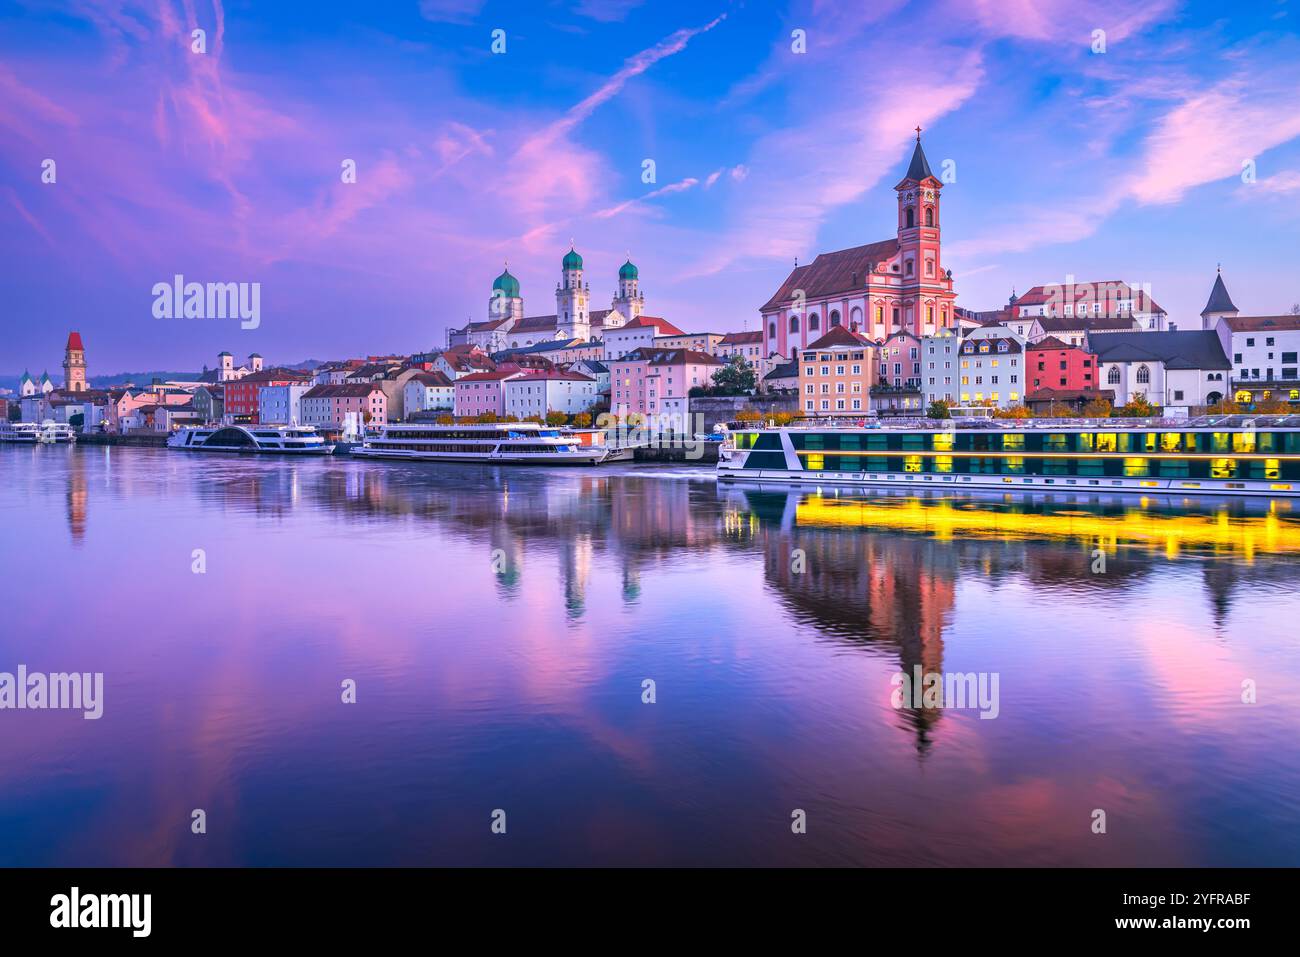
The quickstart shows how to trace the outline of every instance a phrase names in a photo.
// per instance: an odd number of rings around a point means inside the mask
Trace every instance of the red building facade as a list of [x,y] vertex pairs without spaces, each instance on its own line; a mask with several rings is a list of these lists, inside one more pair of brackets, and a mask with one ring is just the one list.
[[1050,336],[1025,347],[1026,373],[1030,393],[1047,388],[1055,390],[1094,391],[1098,390],[1097,367],[1097,356],[1078,346],[1070,345],[1057,338]]
[[262,387],[303,383],[310,382],[310,377],[305,374],[283,369],[274,369],[250,374],[241,379],[227,381],[224,385],[224,417],[227,422],[243,424],[259,424],[259,391]]

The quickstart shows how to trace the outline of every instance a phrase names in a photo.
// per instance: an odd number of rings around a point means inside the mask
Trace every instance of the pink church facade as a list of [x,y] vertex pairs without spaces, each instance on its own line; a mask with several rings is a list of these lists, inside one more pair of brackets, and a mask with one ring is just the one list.
[[792,350],[802,350],[830,330],[841,325],[879,342],[900,331],[919,338],[957,325],[952,275],[943,268],[941,252],[940,180],[932,173],[920,143],[919,130],[915,148],[906,176],[896,186],[898,220],[896,237],[870,244],[818,255],[812,263],[796,267],[777,291],[761,309],[765,354],[789,356]]

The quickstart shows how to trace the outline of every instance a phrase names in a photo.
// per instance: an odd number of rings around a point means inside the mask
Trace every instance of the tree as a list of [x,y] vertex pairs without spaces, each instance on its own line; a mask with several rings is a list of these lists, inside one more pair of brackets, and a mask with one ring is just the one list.
[[455,424],[454,416],[447,414],[437,416],[436,424],[441,425],[451,425]]
[[1139,393],[1130,398],[1129,402],[1119,410],[1124,417],[1146,418],[1156,416],[1159,410],[1147,398],[1144,394]]
[[798,414],[791,412],[776,412],[771,417],[773,422],[776,426],[781,427],[790,425],[796,418]]
[[591,426],[593,421],[591,413],[583,412],[575,415],[573,419],[573,426],[580,428],[587,428]]
[[545,420],[545,424],[552,427],[564,426],[568,420],[568,416],[562,412],[552,410],[547,413]]
[[753,393],[757,385],[756,373],[752,365],[741,355],[733,355],[726,364],[714,372],[711,380],[722,395],[737,395]]
[[1028,419],[1032,415],[1029,409],[1023,405],[1017,405],[1004,408],[998,408],[994,412],[992,417],[1002,419]]
[[1088,418],[1107,418],[1111,416],[1113,409],[1112,403],[1107,399],[1100,397],[1096,397],[1091,400],[1085,405],[1081,411],[1081,416]]
[[939,399],[931,402],[926,413],[929,419],[938,420],[951,419],[950,406],[946,400]]
[[500,421],[499,417],[495,413],[487,412],[476,415],[473,421],[480,424],[491,424]]
[[1287,401],[1273,397],[1256,402],[1253,411],[1259,414],[1268,414],[1272,415],[1283,414],[1288,414],[1292,412],[1293,408]]
[[1243,411],[1240,404],[1230,399],[1225,398],[1211,405],[1207,408],[1207,412],[1211,414],[1239,414]]
[[763,421],[763,416],[760,412],[750,409],[744,409],[737,412],[735,417],[736,421],[742,423],[757,423]]
[[1300,315],[1300,303],[1296,303],[1291,306],[1290,313],[1294,315]]

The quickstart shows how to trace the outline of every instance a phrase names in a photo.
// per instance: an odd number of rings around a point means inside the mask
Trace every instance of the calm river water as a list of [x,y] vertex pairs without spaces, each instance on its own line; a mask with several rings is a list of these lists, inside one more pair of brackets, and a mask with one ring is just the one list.
[[[1300,503],[995,497],[948,500],[717,486],[709,469],[622,466],[583,470],[536,470],[189,454],[152,449],[0,447],[4,628],[0,635],[0,672],[103,672],[103,717],[85,721],[79,711],[0,710],[0,865],[186,865],[427,864],[1300,865]],[[894,707],[895,675],[916,670],[996,679],[996,708]],[[191,833],[195,808],[206,814],[206,834]],[[355,682],[356,703],[343,703],[343,682]]]

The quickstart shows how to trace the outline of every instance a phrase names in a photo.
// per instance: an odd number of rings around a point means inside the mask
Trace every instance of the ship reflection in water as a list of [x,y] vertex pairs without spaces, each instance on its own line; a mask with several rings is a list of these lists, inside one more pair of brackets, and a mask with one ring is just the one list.
[[[622,467],[574,471],[331,461],[276,461],[85,447],[0,451],[0,506],[5,516],[10,627],[0,639],[0,670],[104,671],[105,716],[93,722],[65,712],[0,711],[0,864],[1083,864],[1087,865],[1300,864],[1299,633],[1300,518],[1287,501],[994,496],[955,499],[716,485],[707,471]],[[997,718],[891,700],[899,673],[997,676]],[[208,834],[190,834],[192,809],[207,811]],[[507,835],[490,832],[495,808],[507,811]],[[807,834],[791,833],[793,810],[807,812]],[[343,680],[356,681],[357,703],[340,702]],[[1092,832],[1095,810],[1106,811],[1106,834]]]

